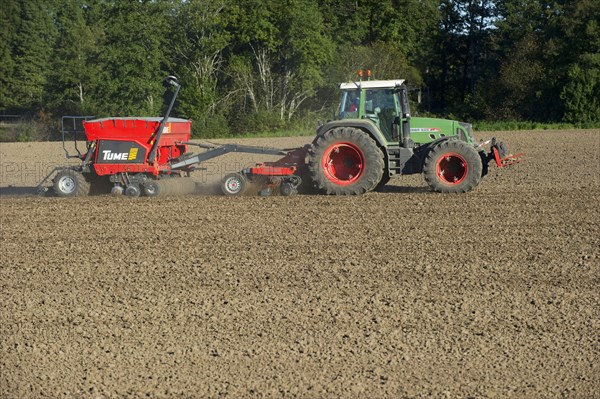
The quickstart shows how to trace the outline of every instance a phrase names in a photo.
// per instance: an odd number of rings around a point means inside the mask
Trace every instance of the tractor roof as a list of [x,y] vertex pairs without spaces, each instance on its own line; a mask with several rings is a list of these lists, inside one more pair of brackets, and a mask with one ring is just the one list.
[[343,83],[340,84],[340,90],[349,90],[359,88],[367,89],[372,88],[392,88],[398,86],[400,86],[406,81],[402,79],[397,79],[395,80],[375,80],[355,82]]

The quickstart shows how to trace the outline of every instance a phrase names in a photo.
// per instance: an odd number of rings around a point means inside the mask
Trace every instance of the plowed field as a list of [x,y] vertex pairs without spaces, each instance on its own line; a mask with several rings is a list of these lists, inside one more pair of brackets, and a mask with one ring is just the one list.
[[[460,196],[428,192],[421,175],[393,179],[385,191],[350,198],[310,195],[232,198],[214,195],[155,198],[130,198],[105,195],[80,198],[35,197],[31,189],[53,166],[64,162],[60,143],[0,144],[0,261],[0,398],[74,397],[158,397],[453,398],[600,398],[600,130],[568,131],[497,132],[511,150],[527,152],[526,162],[500,171],[494,167],[476,190]],[[234,154],[214,161],[194,176],[203,194],[211,194],[220,176],[267,157]],[[310,138],[246,140],[247,144],[293,147],[309,142]]]

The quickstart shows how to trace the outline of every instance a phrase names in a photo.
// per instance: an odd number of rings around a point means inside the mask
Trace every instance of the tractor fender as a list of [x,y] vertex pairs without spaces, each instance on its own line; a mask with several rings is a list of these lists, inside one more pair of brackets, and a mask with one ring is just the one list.
[[[452,140],[462,140],[457,136],[447,136],[445,137],[441,137],[431,142],[422,145],[418,147],[419,148],[415,151],[421,153],[423,157],[427,156],[428,152],[433,148],[439,144],[445,141]],[[478,152],[482,152],[482,150],[478,150]],[[469,144],[471,143],[466,142]]]
[[423,168],[422,167],[425,159],[432,148],[441,143],[448,140],[456,139],[456,136],[451,136],[447,137],[442,137],[435,140],[431,142],[421,145],[414,149],[414,154],[419,160],[419,167]]
[[428,151],[432,148],[441,143],[445,141],[453,139],[457,139],[457,137],[455,136],[449,136],[445,137],[441,137],[433,141],[428,143],[421,146],[422,147]]
[[368,120],[356,119],[346,119],[342,120],[332,121],[320,126],[317,130],[317,136],[313,141],[314,144],[319,136],[323,135],[330,130],[339,127],[351,127],[360,129],[364,131],[372,137],[383,151],[386,154],[385,150],[387,143],[383,134],[382,134],[374,123]]

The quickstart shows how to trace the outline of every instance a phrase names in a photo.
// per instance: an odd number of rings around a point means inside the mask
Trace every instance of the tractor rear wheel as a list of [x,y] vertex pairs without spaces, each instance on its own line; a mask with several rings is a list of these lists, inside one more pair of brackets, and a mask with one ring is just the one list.
[[53,188],[56,194],[61,197],[75,197],[88,195],[90,191],[90,185],[81,173],[77,171],[69,169],[66,169],[59,172],[53,180]]
[[373,190],[382,179],[384,168],[383,154],[373,139],[365,132],[359,129],[350,127],[339,127],[331,130],[316,139],[309,153],[309,170],[316,187],[328,194],[339,195],[352,195],[361,194]]
[[480,156],[474,147],[465,142],[458,140],[446,140],[434,146],[429,152],[425,160],[423,169],[425,179],[431,189],[438,192],[445,193],[464,193],[472,190],[479,184],[482,174],[482,162]]

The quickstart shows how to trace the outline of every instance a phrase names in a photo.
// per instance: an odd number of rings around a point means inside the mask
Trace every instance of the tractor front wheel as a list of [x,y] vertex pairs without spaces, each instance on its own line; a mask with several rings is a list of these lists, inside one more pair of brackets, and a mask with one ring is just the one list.
[[472,190],[479,184],[482,174],[482,162],[480,156],[474,147],[465,142],[458,140],[446,140],[434,146],[429,152],[425,160],[423,169],[425,179],[431,189],[437,192],[446,193],[464,193]]
[[383,154],[373,139],[365,132],[357,128],[345,127],[339,127],[326,132],[315,140],[309,153],[309,168],[316,187],[328,194],[339,195],[350,195],[361,194],[373,190],[382,179],[384,168]]
[[90,185],[81,173],[77,171],[69,169],[66,169],[59,172],[53,180],[53,188],[56,194],[61,197],[70,197],[85,196],[89,194],[90,189]]

